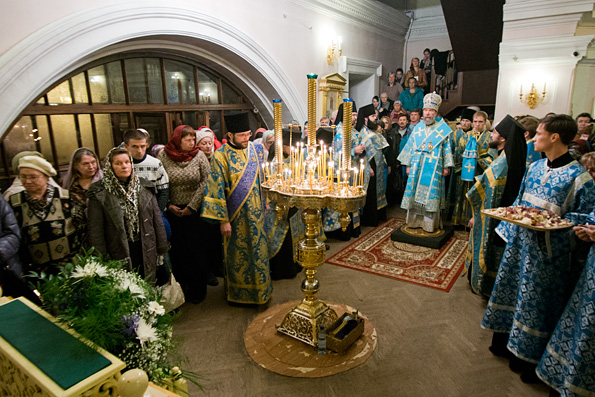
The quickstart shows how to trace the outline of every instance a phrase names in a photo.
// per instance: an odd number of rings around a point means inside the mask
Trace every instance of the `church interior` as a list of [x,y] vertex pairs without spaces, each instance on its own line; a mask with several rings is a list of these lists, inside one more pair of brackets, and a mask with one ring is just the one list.
[[[576,116],[584,111],[595,115],[595,6],[594,0],[342,0],[274,0],[213,2],[185,0],[162,2],[151,0],[54,0],[44,1],[23,0],[3,3],[0,28],[0,143],[0,190],[5,191],[16,175],[11,163],[17,152],[39,150],[61,175],[66,172],[72,152],[82,146],[91,148],[102,159],[123,140],[124,130],[142,128],[149,131],[152,144],[167,144],[177,125],[207,126],[219,137],[225,130],[225,114],[248,111],[251,130],[275,128],[274,99],[282,99],[282,122],[310,120],[307,74],[317,73],[315,120],[330,116],[344,98],[352,98],[359,108],[367,104],[387,86],[389,74],[399,68],[408,71],[412,57],[422,58],[426,47],[443,56],[445,68],[441,73],[432,72],[429,90],[440,91],[442,102],[439,112],[453,125],[465,107],[476,106],[484,110],[495,125],[508,114],[542,117],[551,112]],[[303,273],[294,278],[274,281],[271,302],[261,307],[235,307],[226,303],[224,282],[209,287],[206,299],[198,304],[184,303],[174,328],[174,337],[179,338],[187,369],[198,374],[202,390],[190,383],[189,395],[226,396],[284,395],[291,396],[547,396],[550,390],[544,383],[524,384],[504,358],[494,356],[488,349],[492,334],[479,327],[488,299],[471,292],[465,270],[455,275],[446,291],[327,263],[318,268],[319,299],[357,309],[374,327],[372,352],[359,366],[324,377],[280,375],[253,361],[245,345],[246,331],[254,319],[276,305],[301,300]],[[355,242],[327,239],[327,261]],[[388,208],[387,217],[405,218],[405,211],[397,205]],[[534,86],[540,99],[536,107],[523,100]],[[198,255],[212,247],[197,245],[189,248]],[[362,226],[362,236],[377,229]]]

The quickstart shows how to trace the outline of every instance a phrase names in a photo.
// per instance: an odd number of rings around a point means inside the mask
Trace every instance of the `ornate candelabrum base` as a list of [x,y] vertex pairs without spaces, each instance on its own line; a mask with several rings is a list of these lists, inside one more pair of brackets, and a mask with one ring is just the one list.
[[301,289],[305,296],[302,302],[286,315],[281,324],[277,327],[277,331],[292,337],[312,346],[317,347],[318,331],[321,326],[328,328],[338,317],[335,311],[331,309],[323,302],[318,299],[315,294],[320,290],[319,283],[315,276],[317,272],[316,268],[324,263],[326,249],[324,244],[318,240],[320,220],[320,210],[307,208],[302,213],[302,218],[306,228],[306,238],[298,244],[298,262],[305,268],[306,278],[302,281]]

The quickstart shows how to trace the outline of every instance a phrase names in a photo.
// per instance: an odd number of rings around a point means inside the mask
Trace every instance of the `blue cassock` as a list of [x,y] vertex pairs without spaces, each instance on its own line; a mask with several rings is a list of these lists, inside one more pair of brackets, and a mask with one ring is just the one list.
[[418,123],[407,141],[406,145],[397,158],[403,165],[411,167],[404,196],[401,205],[403,209],[422,208],[428,212],[438,212],[445,207],[443,168],[454,166],[450,138],[452,131],[442,118],[437,117],[435,123],[427,128],[424,122]]
[[[495,230],[507,243],[492,292],[481,326],[495,332],[510,332],[507,348],[517,357],[528,362],[538,363],[560,316],[572,288],[573,273],[570,260],[571,230],[567,229],[548,232],[538,231],[502,221]],[[584,223],[595,206],[595,188],[593,180],[583,167],[576,160],[557,168],[548,168],[546,158],[531,164],[525,175],[515,205],[546,209],[572,221],[575,225]]]
[[500,263],[504,249],[493,244],[494,230],[500,221],[484,215],[481,210],[499,207],[507,180],[508,164],[505,153],[503,153],[486,169],[484,173],[476,177],[476,184],[465,194],[471,206],[474,222],[473,227],[469,236],[469,250],[466,265],[471,275],[471,288],[475,293],[490,297]]
[[[367,192],[367,185],[370,179],[369,173],[371,161],[374,158],[376,165],[376,202],[378,210],[383,208],[387,205],[386,192],[388,170],[388,166],[382,150],[389,145],[385,138],[380,134],[370,131],[367,126],[363,126],[360,134],[366,147],[365,152],[367,166],[365,168],[366,175],[365,180],[365,189]],[[360,165],[353,164],[354,168],[355,167]]]
[[[330,208],[324,208],[322,211],[322,216],[323,232],[329,232],[337,230],[341,228],[340,222],[339,221],[340,213]],[[333,140],[333,158],[335,170],[339,170],[339,155],[342,151],[343,133],[343,123],[341,122],[336,125],[335,134]],[[351,153],[352,159],[352,166],[356,166],[355,146],[362,144],[361,134],[352,127]],[[351,214],[353,226],[355,228],[360,227],[359,212],[355,212]]]
[[[549,342],[537,368],[537,374],[544,382],[559,392],[563,396],[586,396],[595,394],[595,330],[595,245],[593,245],[589,254],[587,263]],[[589,218],[589,224],[595,224],[595,213],[592,213]]]

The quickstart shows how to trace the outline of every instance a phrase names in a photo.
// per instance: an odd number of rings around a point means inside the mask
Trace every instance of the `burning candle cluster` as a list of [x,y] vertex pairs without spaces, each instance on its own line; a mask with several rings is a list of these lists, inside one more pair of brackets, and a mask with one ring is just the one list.
[[[290,195],[310,195],[344,197],[361,197],[364,193],[364,163],[361,159],[359,166],[351,167],[351,118],[352,100],[347,98],[344,102],[344,112],[342,146],[337,158],[333,160],[333,150],[331,146],[326,146],[322,140],[316,145],[316,127],[309,131],[307,144],[300,142],[290,148],[288,157],[284,159],[280,150],[276,150],[274,162],[262,164],[264,178],[263,187]],[[281,116],[281,100],[274,100],[275,134],[276,148],[283,148]]]

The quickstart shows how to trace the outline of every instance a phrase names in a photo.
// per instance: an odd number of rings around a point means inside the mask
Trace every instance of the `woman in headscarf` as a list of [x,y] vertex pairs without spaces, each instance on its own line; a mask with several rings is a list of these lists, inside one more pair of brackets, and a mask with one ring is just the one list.
[[73,218],[72,211],[73,206],[68,191],[50,184],[50,178],[56,175],[56,171],[48,161],[36,156],[25,156],[20,159],[18,164],[19,174],[24,190],[11,195],[8,200],[13,210],[21,231],[22,238],[21,249],[21,263],[32,265],[25,273],[29,270],[54,274],[59,273],[59,267],[70,260],[73,255],[77,253],[80,247],[80,229]]
[[[187,299],[194,303],[199,303],[205,298],[208,275],[208,266],[204,261],[198,258],[194,249],[197,241],[204,241],[204,231],[199,226],[200,212],[210,168],[209,162],[206,156],[199,148],[196,143],[196,132],[192,127],[185,125],[177,126],[170,140],[159,156],[169,177],[170,189],[170,202],[167,208],[167,216],[172,229],[171,247],[170,255],[173,271],[176,278],[181,284]],[[223,249],[218,247],[206,247],[210,249]]]
[[263,145],[264,151],[264,158],[268,160],[270,149],[274,142],[274,131],[272,130],[268,130],[264,131],[261,138],[254,139],[254,143],[260,143]]
[[[71,199],[73,203],[73,217],[78,223],[82,225],[86,224],[87,192],[92,183],[96,182],[102,178],[103,174],[100,168],[98,157],[93,151],[85,147],[81,147],[73,152],[70,161],[68,170],[64,178],[62,186],[70,192]],[[86,229],[83,231],[82,244],[86,246]]]
[[158,260],[158,256],[166,253],[169,247],[162,219],[154,193],[150,189],[153,185],[135,174],[131,156],[126,149],[115,147],[108,153],[104,167],[102,179],[92,184],[87,193],[88,200],[89,242],[101,255],[109,255],[111,259],[127,261],[129,270],[137,272],[151,283],[155,283]]

